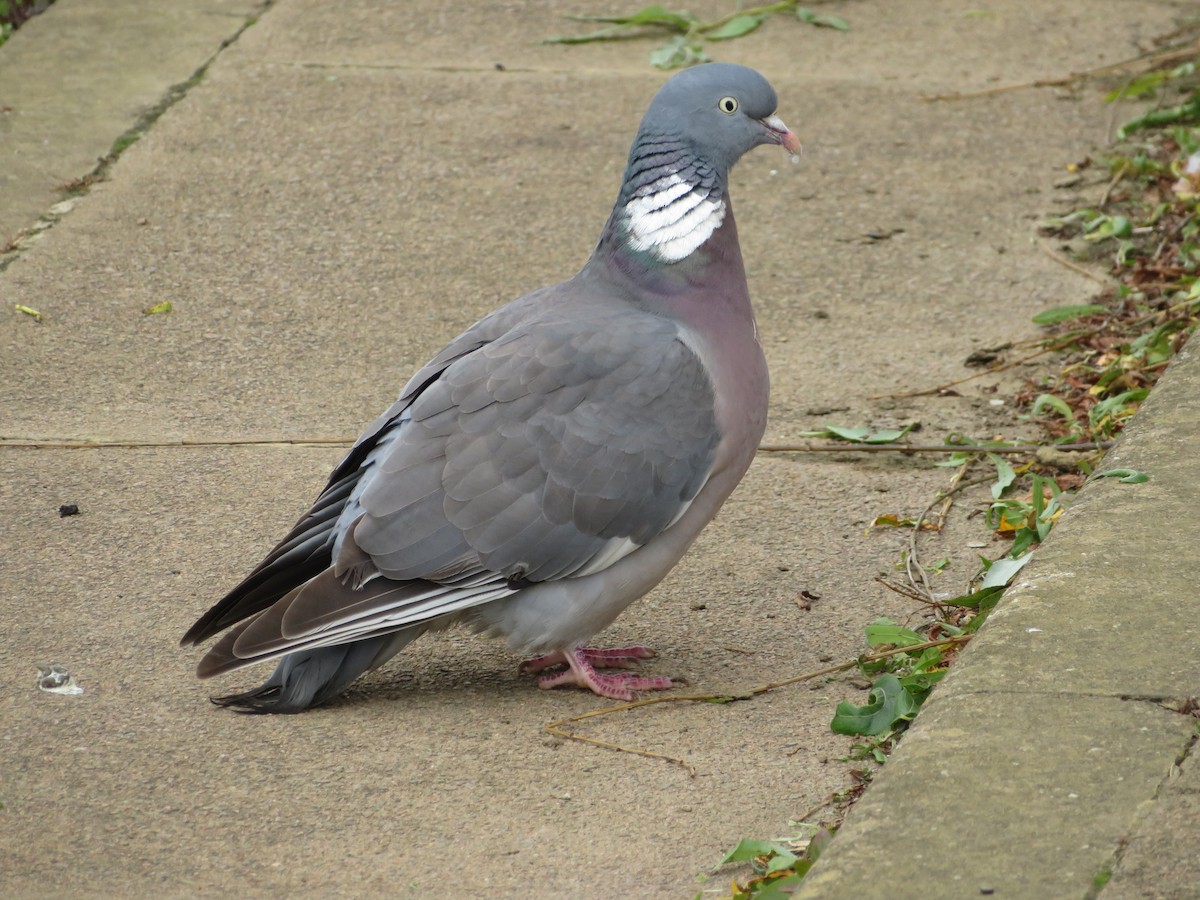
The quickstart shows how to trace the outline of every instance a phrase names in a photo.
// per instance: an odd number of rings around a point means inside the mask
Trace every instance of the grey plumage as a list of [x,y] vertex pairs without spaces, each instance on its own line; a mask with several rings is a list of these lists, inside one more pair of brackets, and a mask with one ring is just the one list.
[[543,677],[543,686],[574,682],[611,698],[669,685],[669,679],[596,673],[595,665],[619,666],[650,654],[644,647],[605,653],[580,646],[665,576],[742,478],[765,426],[767,375],[755,330],[727,187],[728,168],[746,151],[763,142],[797,149],[796,139],[774,115],[775,93],[759,74],[740,66],[711,64],[677,74],[655,97],[633,144],[618,200],[591,259],[573,279],[526,295],[474,324],[413,376],[391,408],[370,426],[334,471],[318,500],[259,566],[187,631],[182,643],[196,644],[230,627],[200,663],[202,678],[283,656],[272,677],[259,688],[215,701],[247,711],[295,712],[326,701],[426,631],[457,622],[507,639],[514,650],[545,656],[528,664],[534,670],[562,662],[567,672]]

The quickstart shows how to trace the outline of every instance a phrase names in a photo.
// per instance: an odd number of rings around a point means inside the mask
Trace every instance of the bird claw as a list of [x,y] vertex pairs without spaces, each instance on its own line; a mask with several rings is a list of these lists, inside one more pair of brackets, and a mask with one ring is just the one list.
[[565,670],[538,676],[539,689],[548,689],[569,685],[586,688],[601,696],[614,700],[631,701],[635,699],[635,690],[666,690],[674,686],[672,679],[664,676],[639,676],[628,672],[612,673],[596,672],[597,668],[614,669],[630,669],[637,661],[654,657],[654,651],[641,645],[622,648],[576,648],[570,651],[558,651],[521,662],[520,672],[538,672],[557,665],[566,665]]
[[[581,655],[591,665],[596,668],[631,668],[638,661],[655,657],[655,651],[648,647],[635,645],[621,648],[592,648],[584,647],[576,648],[575,653]],[[538,672],[557,665],[569,666],[567,654],[562,651],[555,651],[551,653],[522,661],[519,666],[519,672],[524,673]]]

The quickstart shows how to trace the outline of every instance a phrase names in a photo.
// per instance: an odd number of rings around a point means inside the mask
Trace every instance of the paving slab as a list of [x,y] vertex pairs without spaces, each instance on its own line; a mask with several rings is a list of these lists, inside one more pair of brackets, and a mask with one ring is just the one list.
[[1137,900],[1142,897],[1157,900],[1185,900],[1194,896],[1200,881],[1200,857],[1197,853],[1196,835],[1200,832],[1200,793],[1195,756],[1190,756],[1182,765],[1173,766],[1167,779],[1161,786],[1153,806],[1140,825],[1125,837],[1119,864],[1114,867],[1102,893],[1104,900]]
[[[303,441],[351,437],[389,401],[415,365],[496,304],[576,270],[609,212],[632,131],[663,75],[643,64],[647,48],[627,43],[568,49],[533,42],[575,4],[390,4],[277,0],[59,221],[0,274],[0,457],[10,477],[0,480],[0,613],[17,627],[0,647],[0,858],[4,896],[320,895],[693,896],[701,876],[742,836],[771,836],[847,782],[846,741],[827,731],[834,704],[862,693],[844,678],[723,705],[670,704],[588,722],[586,734],[683,758],[697,770],[561,742],[540,731],[545,722],[598,708],[586,693],[535,691],[502,645],[459,634],[422,642],[328,707],[299,717],[240,717],[209,708],[204,695],[250,683],[245,672],[206,686],[191,679],[195,657],[173,646],[188,624],[246,571],[301,512],[341,452]],[[1087,96],[1025,91],[964,104],[926,103],[921,96],[1079,69],[1136,53],[1137,42],[1172,25],[1179,4],[1095,2],[1084,13],[1011,0],[980,16],[949,0],[911,8],[870,0],[827,5],[855,26],[848,36],[778,21],[720,54],[761,68],[780,89],[782,115],[806,140],[801,166],[763,150],[739,165],[732,188],[774,389],[768,439],[779,443],[826,422],[891,425],[918,418],[929,434],[1010,432],[1017,424],[1003,403],[1023,373],[989,377],[955,397],[879,400],[875,396],[956,379],[973,348],[1034,336],[1028,317],[1045,307],[1086,300],[1093,287],[1038,250],[1029,217],[1079,199],[1053,186],[1064,166],[1105,141],[1108,112]],[[922,509],[946,477],[920,460],[764,456],[677,573],[606,632],[605,641],[646,641],[662,652],[652,671],[686,677],[697,690],[739,690],[855,655],[865,622],[912,611],[872,579],[892,572],[905,536],[866,529],[875,514]],[[73,450],[14,446],[76,438],[125,442],[276,440],[275,446],[172,446]],[[1101,696],[1094,703],[1174,741],[1182,716]],[[36,692],[36,665],[67,664],[86,689],[78,698]],[[937,548],[962,580],[977,562],[957,522]],[[1162,751],[1156,743],[1135,785],[1148,785]],[[41,310],[41,323],[11,310],[11,302]],[[78,503],[81,515],[59,518],[62,503]],[[94,18],[96,43],[114,22]],[[170,299],[170,314],[142,312]]]
[[0,244],[16,238],[64,199],[64,187],[91,173],[122,136],[152,110],[171,99],[171,89],[188,81],[264,4],[250,0],[159,0],[107,0],[103,4],[79,0],[59,0],[50,16],[34,16],[13,35],[0,54]]

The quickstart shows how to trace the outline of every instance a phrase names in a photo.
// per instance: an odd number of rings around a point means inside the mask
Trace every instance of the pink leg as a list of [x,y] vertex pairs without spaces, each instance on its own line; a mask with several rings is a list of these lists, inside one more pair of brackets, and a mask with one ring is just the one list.
[[635,661],[654,657],[654,652],[647,647],[636,646],[616,649],[578,648],[565,652],[559,651],[523,662],[520,667],[522,672],[537,672],[552,666],[565,664],[567,668],[560,672],[539,676],[539,688],[546,689],[567,685],[573,685],[589,689],[600,696],[617,700],[632,701],[636,690],[659,690],[672,688],[674,682],[668,677],[645,677],[626,673],[612,674],[596,672],[596,668],[629,668]]
[[[578,648],[575,652],[581,654],[594,668],[630,668],[638,661],[655,657],[655,651],[645,646],[636,645],[622,648],[592,648],[584,647]],[[570,665],[564,651],[555,651],[546,655],[525,660],[519,665],[519,671],[525,673],[537,672],[556,665]]]

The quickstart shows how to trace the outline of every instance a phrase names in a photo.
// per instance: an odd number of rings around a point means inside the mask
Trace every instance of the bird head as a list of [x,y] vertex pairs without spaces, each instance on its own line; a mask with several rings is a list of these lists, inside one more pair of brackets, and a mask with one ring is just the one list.
[[683,70],[667,81],[654,98],[643,120],[639,133],[668,136],[683,140],[696,155],[723,176],[742,155],[760,144],[777,144],[794,154],[800,150],[799,140],[776,115],[777,99],[774,89],[760,73],[746,66],[724,63],[710,63]]

